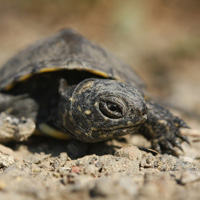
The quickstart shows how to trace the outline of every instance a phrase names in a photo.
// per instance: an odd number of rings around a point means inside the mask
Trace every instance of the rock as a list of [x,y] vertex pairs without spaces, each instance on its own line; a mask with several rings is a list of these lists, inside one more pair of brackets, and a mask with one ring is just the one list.
[[14,163],[15,161],[13,156],[0,153],[0,168],[8,167]]
[[138,147],[131,145],[127,146],[129,147],[123,147],[115,152],[115,156],[120,157],[125,157],[130,159],[131,160],[135,161],[140,162],[142,158],[142,154],[140,150],[139,151]]

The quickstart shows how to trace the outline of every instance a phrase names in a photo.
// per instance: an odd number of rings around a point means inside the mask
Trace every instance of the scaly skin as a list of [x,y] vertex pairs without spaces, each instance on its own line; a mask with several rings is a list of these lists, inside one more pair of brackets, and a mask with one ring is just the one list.
[[1,114],[0,112],[0,143],[3,143],[13,141],[22,141],[27,140],[28,137],[33,134],[33,133],[35,129],[35,123],[29,118],[17,118],[12,115],[2,112]]
[[147,119],[140,129],[140,133],[149,140],[151,141],[152,147],[154,149],[159,152],[173,153],[175,152],[175,148],[173,147],[176,147],[182,150],[181,143],[181,142],[185,141],[189,143],[186,137],[180,134],[180,128],[189,128],[185,122],[181,119],[178,117],[173,115],[170,111],[154,102],[150,101],[147,101],[147,105],[148,109]]

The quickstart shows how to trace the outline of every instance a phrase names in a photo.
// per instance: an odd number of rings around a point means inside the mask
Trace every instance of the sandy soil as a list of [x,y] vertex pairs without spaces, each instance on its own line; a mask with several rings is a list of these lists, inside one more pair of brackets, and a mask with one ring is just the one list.
[[[186,144],[183,145],[185,153],[178,158],[171,155],[157,155],[147,150],[149,144],[141,137],[138,136],[128,137],[97,144],[85,144],[71,139],[69,142],[61,141],[45,137],[32,137],[26,143],[10,144],[8,146],[0,145],[0,199],[5,200],[9,199],[30,200],[35,199],[39,200],[62,199],[150,199],[167,199],[171,200],[180,199],[199,199],[200,195],[199,191],[200,185],[200,168],[199,155],[200,143],[193,141],[190,146]],[[140,148],[134,145],[140,143]]]

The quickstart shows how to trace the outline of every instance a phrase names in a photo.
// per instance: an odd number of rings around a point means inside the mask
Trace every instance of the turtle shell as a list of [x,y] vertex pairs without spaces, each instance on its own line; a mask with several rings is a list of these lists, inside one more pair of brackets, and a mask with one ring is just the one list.
[[99,76],[99,77],[115,79],[124,82],[133,84],[139,88],[143,88],[144,86],[143,82],[138,76],[135,71],[128,66],[123,62],[111,54],[106,51],[106,50],[91,42],[71,29],[64,29],[56,34],[45,39],[35,43],[24,50],[20,52],[11,59],[4,65],[0,69],[0,91],[8,91],[17,83],[26,80],[36,74],[59,71],[62,70],[66,71],[73,70],[89,72],[90,74],[94,74]]

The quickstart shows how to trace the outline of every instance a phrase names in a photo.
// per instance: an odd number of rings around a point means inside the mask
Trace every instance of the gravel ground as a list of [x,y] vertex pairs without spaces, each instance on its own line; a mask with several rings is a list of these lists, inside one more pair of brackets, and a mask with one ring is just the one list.
[[[200,147],[199,143],[191,140],[191,146],[183,144],[184,152],[179,158],[166,154],[162,155],[153,153],[148,150],[148,143],[141,136],[128,136],[119,140],[114,140],[106,142],[94,144],[85,144],[75,140],[65,141],[61,141],[45,137],[33,136],[27,142],[15,144],[0,145],[0,200],[12,199],[19,200],[31,200],[76,199],[137,199],[141,200],[146,199],[168,199],[172,200],[179,199],[200,199],[200,194],[198,188],[200,188],[200,164],[198,154]],[[133,144],[143,144],[139,148]]]

